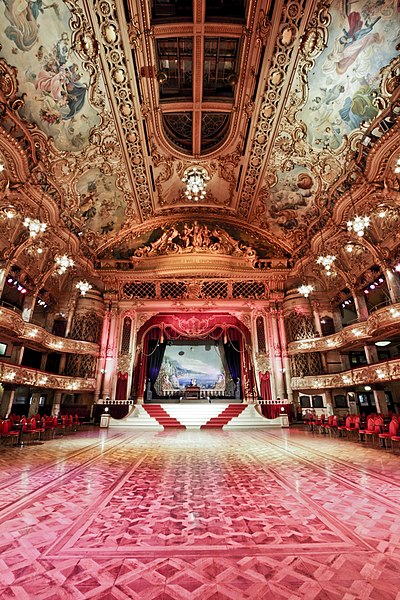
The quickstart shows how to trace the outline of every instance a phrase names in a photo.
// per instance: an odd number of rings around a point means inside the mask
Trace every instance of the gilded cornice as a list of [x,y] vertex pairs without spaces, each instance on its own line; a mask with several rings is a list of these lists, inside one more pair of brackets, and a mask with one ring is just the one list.
[[96,380],[88,378],[69,377],[47,373],[28,368],[1,362],[0,363],[0,381],[4,384],[22,385],[31,387],[35,387],[47,389],[80,392],[92,392],[95,390]]
[[[19,314],[8,308],[0,307],[0,328],[4,331],[15,336],[15,341],[24,340],[31,343],[36,346],[38,345],[45,349],[57,352],[97,356],[99,353],[99,346],[94,343],[74,340],[53,335],[40,326],[30,323],[25,322]],[[29,343],[25,345],[29,346]]]

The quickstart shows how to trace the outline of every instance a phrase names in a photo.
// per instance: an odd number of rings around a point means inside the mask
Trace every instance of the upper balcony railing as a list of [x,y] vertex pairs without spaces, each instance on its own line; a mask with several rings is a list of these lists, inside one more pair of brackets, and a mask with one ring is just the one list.
[[374,337],[385,332],[386,329],[392,329],[394,325],[400,325],[400,303],[395,304],[385,305],[373,312],[366,321],[357,322],[347,326],[343,329],[329,336],[305,339],[289,343],[288,348],[289,355],[294,355],[299,353],[324,352],[334,349],[343,349],[347,346],[354,345],[355,342],[366,343]]
[[94,343],[64,338],[50,333],[40,326],[33,323],[25,322],[22,318],[21,314],[14,309],[2,305],[0,308],[0,328],[7,331],[20,341],[30,342],[41,346],[45,349],[55,352],[59,352],[77,354],[93,355],[97,356],[99,353],[99,345]]
[[341,373],[324,375],[297,377],[292,378],[291,383],[292,390],[319,390],[336,388],[341,389],[359,385],[373,384],[396,381],[400,381],[400,358],[394,359],[364,366],[346,371]]
[[0,361],[0,382],[6,384],[21,385],[46,389],[61,390],[75,392],[91,392],[95,390],[96,380],[93,378],[88,378],[70,377],[61,375],[57,375],[24,366],[13,365],[6,362]]

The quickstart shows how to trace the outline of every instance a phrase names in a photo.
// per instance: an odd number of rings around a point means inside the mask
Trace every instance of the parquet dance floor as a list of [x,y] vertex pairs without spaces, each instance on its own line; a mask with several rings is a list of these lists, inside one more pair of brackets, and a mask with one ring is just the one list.
[[256,430],[225,432],[220,430],[145,432],[95,430],[23,448],[0,448],[0,599],[30,600],[97,599],[105,600],[264,599],[280,600],[317,599],[400,599],[400,458],[388,452],[294,430]]

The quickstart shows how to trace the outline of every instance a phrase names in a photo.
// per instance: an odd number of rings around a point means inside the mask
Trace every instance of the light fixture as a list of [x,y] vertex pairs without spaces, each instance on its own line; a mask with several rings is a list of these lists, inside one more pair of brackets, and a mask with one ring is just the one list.
[[58,274],[62,275],[63,274],[65,273],[67,269],[74,266],[74,261],[69,257],[65,254],[64,255],[56,257],[55,261],[58,266],[57,270]]
[[370,224],[370,217],[364,216],[355,215],[353,219],[347,222],[347,228],[350,233],[351,231],[360,237],[364,236],[366,230]]
[[372,387],[368,385],[366,385],[365,387],[364,385],[364,390],[367,391],[371,391],[372,389]]
[[5,169],[4,164],[0,162],[0,172],[4,171]]
[[311,292],[314,291],[314,287],[310,284],[304,284],[300,286],[299,285],[298,292],[306,298],[308,298]]
[[387,346],[391,344],[391,341],[387,340],[381,340],[383,341],[379,341],[375,342],[375,345],[379,347],[383,347]]
[[92,286],[88,281],[84,280],[80,280],[76,285],[76,287],[80,292],[82,296],[86,296],[85,295],[90,289],[92,289]]
[[336,256],[332,255],[320,255],[316,261],[317,263],[318,264],[323,266],[325,270],[325,274],[330,277],[333,273],[332,269],[333,265],[336,260]]
[[197,202],[203,200],[206,194],[206,186],[210,178],[206,169],[202,167],[198,166],[194,166],[189,168],[185,170],[182,180],[182,182],[186,184],[185,194],[188,200]]
[[29,229],[30,238],[31,237],[35,237],[46,230],[47,224],[42,222],[37,219],[32,219],[28,217],[24,219],[23,225]]
[[400,157],[397,161],[396,166],[394,170],[395,173],[400,173]]

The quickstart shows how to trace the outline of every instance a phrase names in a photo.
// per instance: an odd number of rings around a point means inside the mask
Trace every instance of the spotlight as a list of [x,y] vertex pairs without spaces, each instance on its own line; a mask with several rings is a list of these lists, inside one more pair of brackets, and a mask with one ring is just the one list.
[[374,290],[376,287],[376,285],[374,284],[372,284],[369,286],[371,290]]

